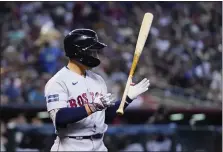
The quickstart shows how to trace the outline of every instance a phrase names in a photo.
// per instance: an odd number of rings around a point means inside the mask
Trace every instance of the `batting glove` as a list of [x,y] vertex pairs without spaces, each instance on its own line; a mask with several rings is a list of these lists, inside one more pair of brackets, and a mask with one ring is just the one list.
[[90,104],[88,104],[89,107],[92,113],[98,111],[100,111],[108,107],[115,105],[116,100],[115,96],[110,93],[109,93],[104,96],[99,95],[95,97],[94,101]]
[[135,85],[131,85],[129,88],[128,94],[127,94],[129,98],[133,100],[137,98],[137,96],[138,96],[143,93],[147,91],[150,85],[150,83],[148,79],[146,78],[145,77],[142,81]]

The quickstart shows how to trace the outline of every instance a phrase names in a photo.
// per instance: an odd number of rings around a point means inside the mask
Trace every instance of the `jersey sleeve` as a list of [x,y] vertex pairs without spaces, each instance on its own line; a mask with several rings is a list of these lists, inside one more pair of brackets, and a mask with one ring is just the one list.
[[66,90],[63,85],[59,82],[54,81],[50,81],[50,83],[49,81],[45,87],[45,97],[47,106],[47,110],[50,111],[50,110],[62,108],[67,107],[68,95],[67,91]]

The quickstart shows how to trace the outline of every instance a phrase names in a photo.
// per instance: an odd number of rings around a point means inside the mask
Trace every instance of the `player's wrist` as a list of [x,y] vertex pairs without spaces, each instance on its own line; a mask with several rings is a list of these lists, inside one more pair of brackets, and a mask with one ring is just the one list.
[[95,112],[103,110],[102,108],[97,107],[97,105],[90,103],[91,104],[86,104],[86,107],[90,115],[91,114]]
[[128,98],[132,100],[136,99],[137,97],[136,93],[135,95],[136,90],[132,91],[130,90],[127,95]]
[[129,104],[134,100],[132,99],[127,95],[126,100],[127,101],[124,103]]
[[89,104],[85,104],[85,108],[89,116],[90,115],[93,113],[94,113],[94,112],[90,106]]

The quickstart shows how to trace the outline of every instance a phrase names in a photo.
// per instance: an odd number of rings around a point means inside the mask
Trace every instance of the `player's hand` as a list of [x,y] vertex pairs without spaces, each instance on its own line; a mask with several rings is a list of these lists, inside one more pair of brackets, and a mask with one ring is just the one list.
[[106,108],[107,107],[109,107],[115,105],[116,100],[115,96],[110,93],[109,93],[104,96],[99,95],[95,97],[95,98],[93,102],[94,103],[89,104],[89,107],[92,112],[100,111]]
[[150,83],[148,79],[146,78],[145,77],[142,81],[135,85],[131,85],[129,88],[128,94],[127,94],[129,98],[133,100],[137,98],[137,96],[138,96],[143,93],[147,91],[150,85]]

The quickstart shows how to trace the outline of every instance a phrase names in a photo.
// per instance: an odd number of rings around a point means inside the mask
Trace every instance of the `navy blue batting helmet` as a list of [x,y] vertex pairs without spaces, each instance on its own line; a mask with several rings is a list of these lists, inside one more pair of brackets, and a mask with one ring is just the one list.
[[86,66],[91,67],[95,67],[99,65],[100,63],[100,61],[97,55],[97,51],[101,50],[102,49],[107,46],[106,44],[99,42],[96,32],[90,29],[77,29],[72,31],[65,37],[64,42],[64,47],[66,55],[66,56],[79,62]]

